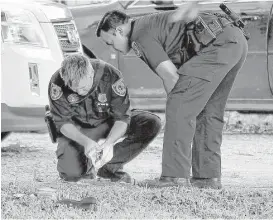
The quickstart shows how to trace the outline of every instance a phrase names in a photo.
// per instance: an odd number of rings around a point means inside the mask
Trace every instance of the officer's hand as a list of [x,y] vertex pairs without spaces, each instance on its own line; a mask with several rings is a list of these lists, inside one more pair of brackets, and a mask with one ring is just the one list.
[[105,165],[106,164],[113,158],[113,154],[114,144],[109,144],[105,143],[100,146],[101,150],[102,148],[102,153],[101,157],[95,164],[95,168],[98,169]]
[[169,22],[176,22],[182,20],[186,21],[187,22],[194,20],[198,15],[199,9],[198,5],[198,1],[193,1],[184,4],[177,9],[169,18]]
[[94,165],[97,157],[97,150],[96,150],[99,146],[100,145],[96,142],[92,140],[90,140],[84,148],[86,157],[90,158],[92,162],[93,166]]

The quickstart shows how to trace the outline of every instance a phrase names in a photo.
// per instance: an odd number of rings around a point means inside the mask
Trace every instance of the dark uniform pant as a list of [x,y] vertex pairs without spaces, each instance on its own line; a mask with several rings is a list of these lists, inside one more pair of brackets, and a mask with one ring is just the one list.
[[[163,148],[162,169],[162,176],[185,178],[190,177],[190,170],[192,165],[192,176],[198,178],[216,178],[221,176],[221,155],[220,148],[222,141],[222,133],[224,122],[224,113],[226,102],[236,76],[245,61],[248,49],[247,42],[240,30],[236,27],[228,26],[224,30],[212,44],[202,50],[195,56],[183,65],[183,72],[174,88],[168,96],[166,111],[166,123]],[[191,73],[212,74],[211,80],[206,80],[190,76]]]
[[[147,147],[150,142],[154,139],[161,129],[161,122],[159,117],[149,112],[134,110],[132,113],[131,121],[126,133],[125,137],[122,141],[115,144],[114,147],[114,155],[111,161],[106,164],[102,168],[113,174],[124,167],[122,166],[133,159],[142,151]],[[61,178],[68,180],[77,180],[86,175],[89,168],[88,165],[90,163],[89,159],[84,155],[84,147],[65,137],[60,137],[58,140],[58,144],[56,154],[58,159],[57,168]],[[82,132],[95,141],[99,141],[99,139],[106,138],[113,125],[113,121],[102,124],[95,128],[81,128]]]

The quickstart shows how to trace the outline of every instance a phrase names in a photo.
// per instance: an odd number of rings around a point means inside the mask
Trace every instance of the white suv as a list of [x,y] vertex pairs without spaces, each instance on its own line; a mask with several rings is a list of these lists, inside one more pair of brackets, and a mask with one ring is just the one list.
[[79,36],[72,16],[68,8],[64,5],[47,1],[22,1],[0,0],[1,14],[1,33],[2,37],[1,58],[1,87],[1,139],[6,136],[9,132],[16,131],[30,131],[43,130],[47,127],[44,121],[45,106],[48,102],[48,85],[51,75],[59,68],[64,56],[75,53],[82,53],[82,48]]

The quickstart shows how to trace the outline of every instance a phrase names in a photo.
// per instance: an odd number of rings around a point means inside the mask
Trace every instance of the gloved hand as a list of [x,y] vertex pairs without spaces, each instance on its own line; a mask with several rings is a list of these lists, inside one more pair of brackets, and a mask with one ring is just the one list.
[[106,143],[104,143],[99,147],[102,149],[101,152],[101,156],[95,164],[95,169],[97,170],[109,162],[113,157],[114,148],[114,144],[110,144],[105,142]]
[[97,158],[97,148],[99,148],[100,147],[98,143],[90,139],[90,140],[84,147],[86,157],[90,158],[92,162],[92,163],[94,166]]

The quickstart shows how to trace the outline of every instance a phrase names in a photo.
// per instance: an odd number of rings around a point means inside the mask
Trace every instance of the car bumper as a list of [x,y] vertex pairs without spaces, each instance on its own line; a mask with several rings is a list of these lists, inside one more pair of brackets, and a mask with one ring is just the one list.
[[47,129],[47,127],[45,121],[44,122],[45,109],[43,106],[39,107],[10,107],[4,103],[1,103],[1,132],[5,132],[26,131],[38,131]]

